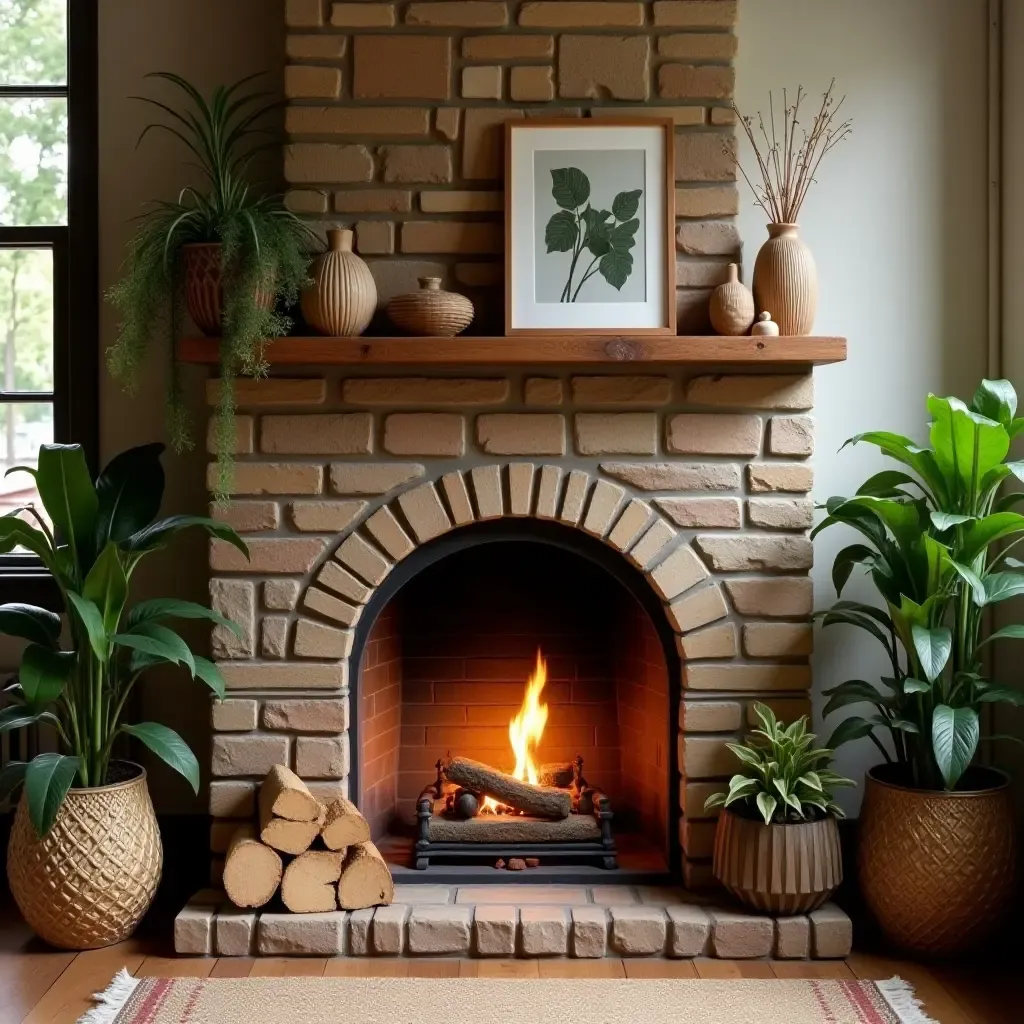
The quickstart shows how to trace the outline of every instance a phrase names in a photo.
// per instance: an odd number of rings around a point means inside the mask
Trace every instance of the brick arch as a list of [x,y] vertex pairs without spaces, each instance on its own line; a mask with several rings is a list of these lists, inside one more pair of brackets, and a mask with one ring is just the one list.
[[687,636],[730,614],[722,588],[689,543],[658,511],[620,486],[584,470],[565,471],[557,465],[508,462],[482,465],[449,473],[411,487],[365,511],[307,581],[298,601],[299,618],[292,638],[293,654],[299,658],[335,658],[343,663],[343,679],[347,684],[355,629],[366,605],[394,567],[420,547],[460,527],[505,518],[536,518],[580,530],[618,550],[645,579],[661,605],[682,657],[701,655],[688,647]]

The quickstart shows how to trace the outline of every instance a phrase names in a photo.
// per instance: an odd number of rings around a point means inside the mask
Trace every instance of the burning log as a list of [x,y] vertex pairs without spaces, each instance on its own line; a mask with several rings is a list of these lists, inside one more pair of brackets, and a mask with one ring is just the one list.
[[336,883],[340,877],[343,857],[343,851],[317,850],[308,850],[291,861],[285,869],[281,886],[281,900],[292,913],[322,912],[335,910],[337,906]]
[[479,762],[467,758],[457,757],[451,760],[446,769],[447,778],[473,792],[485,794],[528,814],[551,819],[564,819],[571,813],[571,797],[568,791],[531,785]]
[[223,875],[223,884],[225,891],[232,903],[241,908],[254,908],[263,906],[273,897],[282,879],[282,860],[276,852],[256,839],[252,826],[242,826],[234,833],[227,852]]

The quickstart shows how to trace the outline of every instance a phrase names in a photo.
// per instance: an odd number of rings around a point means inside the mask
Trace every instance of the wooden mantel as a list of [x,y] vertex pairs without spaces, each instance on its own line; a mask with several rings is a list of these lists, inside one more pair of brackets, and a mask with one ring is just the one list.
[[[319,365],[448,365],[627,364],[632,363],[728,365],[816,366],[845,361],[848,348],[845,337],[754,337],[555,334],[490,337],[293,337],[277,339],[266,346],[266,359],[271,365],[288,366]],[[219,361],[218,340],[211,338],[186,338],[179,343],[179,356],[185,362],[214,365]]]

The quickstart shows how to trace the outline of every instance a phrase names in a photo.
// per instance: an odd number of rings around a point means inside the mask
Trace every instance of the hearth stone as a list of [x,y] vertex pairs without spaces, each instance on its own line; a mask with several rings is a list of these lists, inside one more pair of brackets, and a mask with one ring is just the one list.
[[561,886],[512,884],[480,886],[397,885],[394,904],[376,909],[288,915],[275,909],[242,914],[219,893],[216,906],[209,890],[198,894],[180,913],[175,927],[176,953],[193,955],[390,956],[513,957],[566,956],[576,958],[615,956],[684,959],[695,957],[829,959],[846,957],[852,946],[852,923],[843,910],[831,902],[810,915],[776,919],[769,915],[743,912],[685,890],[639,886]]

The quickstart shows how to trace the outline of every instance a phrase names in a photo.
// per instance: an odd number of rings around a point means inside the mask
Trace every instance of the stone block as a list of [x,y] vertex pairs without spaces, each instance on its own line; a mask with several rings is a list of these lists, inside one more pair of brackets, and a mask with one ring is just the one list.
[[684,543],[673,551],[665,560],[649,573],[650,582],[658,594],[666,601],[670,601],[709,577],[708,571],[689,545]]
[[738,766],[737,760],[724,744],[733,738],[695,736],[680,736],[678,741],[680,762],[688,779],[708,778],[734,774]]
[[[289,378],[270,377],[261,379],[241,378],[234,382],[235,397],[238,407],[323,404],[326,397],[326,381],[321,378]],[[206,405],[217,406],[220,398],[220,380],[215,378],[206,382]]]
[[200,894],[200,899],[193,898],[176,916],[174,924],[174,945],[175,953],[181,955],[210,955],[213,950],[213,935],[217,910],[216,904],[204,900]]
[[666,550],[668,546],[677,536],[676,531],[663,520],[658,518],[651,525],[642,535],[639,540],[627,553],[627,558],[639,568],[645,569],[656,561]]
[[351,534],[339,547],[335,556],[344,566],[371,585],[378,586],[390,571],[392,564],[382,554],[359,535]]
[[562,415],[551,413],[494,413],[480,415],[477,419],[477,442],[485,453],[492,454],[529,455],[565,455],[565,424]]
[[347,698],[333,699],[298,699],[264,701],[261,713],[263,728],[295,732],[326,733],[343,732],[349,728],[349,704]]
[[[618,36],[565,34],[561,36],[559,44],[558,85],[560,98],[598,99],[608,97],[619,100],[648,100],[650,93],[650,38],[644,35]],[[595,4],[594,7],[607,7],[609,4]]]
[[342,85],[341,72],[339,68],[322,66],[286,65],[284,77],[284,92],[287,99],[299,99],[318,98],[333,99],[340,96]]
[[468,36],[462,40],[462,53],[465,60],[482,61],[530,60],[550,58],[554,57],[554,38],[550,35],[518,34]]
[[[238,462],[234,467],[232,493],[238,495],[276,494],[280,495],[297,494],[318,494],[322,490],[323,470],[321,466],[299,463]],[[211,490],[216,483],[218,470],[215,463],[209,463],[206,483]]]
[[717,781],[705,782],[680,780],[680,808],[689,820],[710,819],[716,819],[719,813],[717,809],[705,810],[705,803],[710,796],[716,793],[726,793],[729,785],[724,781]]
[[810,500],[793,498],[763,499],[750,499],[747,503],[747,520],[750,525],[770,529],[803,530],[809,529],[813,525],[814,505]]
[[[366,189],[343,191],[336,191],[333,196],[333,209],[339,213],[409,213],[412,208],[412,191],[401,189],[381,189]],[[367,112],[375,118],[380,117],[380,108],[367,108]],[[424,133],[429,129],[425,125]],[[347,386],[348,380],[342,385]]]
[[535,467],[532,463],[511,463],[509,467],[509,488],[510,510],[512,515],[525,516],[530,514],[532,502]]
[[450,530],[453,526],[433,484],[429,483],[412,489],[399,496],[398,502],[418,542],[424,543]]
[[250,731],[256,728],[258,703],[254,700],[235,699],[229,700],[219,700],[215,699],[211,706],[211,726],[217,732]]
[[810,914],[813,956],[818,959],[843,958],[851,953],[853,933],[852,923],[848,915],[834,903],[827,903]]
[[592,492],[585,516],[582,524],[585,531],[599,537],[604,537],[610,529],[625,493],[623,488],[604,480],[598,480]]
[[[504,200],[502,192],[486,190],[425,190],[420,193],[420,209],[425,213],[496,213],[503,209]],[[461,273],[465,272],[466,267],[475,268],[471,273],[484,268],[492,275],[486,284],[495,284],[494,276],[495,272],[503,278],[502,268],[494,264],[467,264],[462,266]],[[444,383],[443,379],[433,379],[438,386]],[[489,402],[475,402],[471,404],[492,404]],[[472,283],[460,277],[464,284]],[[505,401],[504,397],[497,401]]]
[[323,192],[307,189],[293,189],[287,191],[284,196],[284,207],[295,214],[325,214],[328,209],[328,198]]
[[578,524],[582,515],[590,482],[590,476],[581,470],[573,470],[568,475],[559,518],[564,522],[574,525]]
[[752,701],[747,704],[745,717],[748,725],[755,727],[760,727],[760,722],[755,709],[757,703],[766,705],[776,716],[781,721],[788,723],[792,722],[803,716],[810,718],[812,713],[811,700],[809,695],[804,697],[771,697],[763,695],[759,695],[756,701]]
[[744,536],[699,535],[693,543],[708,564],[717,572],[758,571],[782,571],[809,570],[813,564],[813,549],[811,541],[805,537],[749,534]]
[[372,221],[358,221],[355,225],[356,251],[363,255],[385,255],[393,253],[395,249],[395,227],[393,222],[376,220]]
[[440,480],[453,518],[456,525],[466,525],[473,522],[475,518],[465,481],[461,473],[453,472],[444,475]]
[[[350,378],[344,381],[342,387],[342,399],[349,404],[378,406],[453,407],[459,409],[469,406],[502,404],[508,400],[510,388],[509,381],[504,378],[482,379],[462,378],[399,377],[395,378]],[[421,193],[421,204],[427,195],[492,195],[492,193],[430,193]]]
[[507,120],[523,118],[523,110],[510,108],[492,109],[480,107],[465,110],[462,176],[467,179],[482,179],[499,180],[503,177],[504,125]]
[[516,949],[517,913],[515,905],[480,905],[475,908],[473,926],[475,955],[482,957],[514,957]]
[[688,733],[701,732],[736,732],[743,726],[742,706],[736,701],[714,701],[684,700],[680,706],[680,728]]
[[346,501],[342,500],[324,501],[305,500],[292,502],[290,508],[290,516],[292,524],[297,530],[305,532],[316,532],[336,534],[345,530],[360,518],[367,506],[366,501]]
[[503,229],[501,224],[488,222],[429,221],[406,221],[402,227],[401,243],[403,253],[455,254],[497,254],[503,250]]
[[722,623],[718,625],[681,636],[676,638],[677,648],[681,656],[687,660],[732,658],[740,652],[735,627],[733,623]]
[[602,472],[628,483],[633,487],[645,491],[726,491],[739,489],[741,482],[739,466],[722,463],[658,462],[630,463],[608,462],[600,465]]
[[296,184],[313,183],[331,184],[335,183],[368,182],[372,180],[374,168],[373,160],[368,150],[363,144],[305,143],[290,143],[285,146],[284,172],[286,181]]
[[611,945],[614,952],[624,956],[639,956],[661,954],[665,948],[667,933],[667,919],[663,910],[655,906],[612,906],[609,911],[611,918]]
[[211,517],[226,524],[237,532],[241,533],[274,530],[280,526],[280,509],[277,503],[272,501],[232,501],[223,506],[211,505]]
[[323,23],[323,0],[286,0],[285,7],[285,24],[290,27],[320,27]]
[[510,98],[518,102],[548,102],[554,98],[555,90],[552,67],[547,66],[518,66],[510,69]]
[[332,34],[307,34],[289,33],[286,37],[286,56],[292,59],[336,60],[342,58],[345,53],[347,40],[345,36]]
[[750,657],[805,657],[811,655],[813,648],[813,627],[808,623],[746,623],[743,628],[743,646],[745,654]]
[[295,772],[302,778],[341,778],[349,774],[349,745],[347,733],[332,738],[299,736],[295,742]]
[[395,12],[394,5],[390,3],[362,2],[337,2],[332,4],[331,23],[332,27],[347,28],[392,27],[395,23]]
[[735,70],[730,66],[700,64],[664,63],[658,69],[658,92],[661,97],[667,99],[731,99],[735,86]]
[[684,288],[713,288],[727,281],[727,270],[728,264],[722,260],[684,257],[677,257],[675,278],[677,287]]
[[346,926],[348,914],[343,911],[298,914],[286,913],[261,913],[257,925],[257,950],[262,955],[299,956],[336,956],[345,953]]
[[537,518],[554,519],[558,513],[558,504],[562,473],[561,467],[546,465],[541,467],[535,514]]
[[655,503],[676,525],[686,528],[706,528],[739,529],[742,524],[742,513],[740,499],[727,497],[717,498],[659,498]]
[[736,57],[738,38],[735,34],[704,32],[687,32],[675,34],[663,35],[658,36],[658,52],[660,56],[674,59],[712,61],[717,60],[728,61]]
[[667,610],[667,615],[674,629],[681,633],[686,633],[725,617],[728,613],[728,608],[723,594],[719,585],[713,584],[685,594],[671,603]]
[[252,911],[225,904],[219,908],[214,925],[214,945],[217,956],[249,956],[253,951],[256,932],[257,914]]
[[657,415],[652,412],[635,412],[631,413],[579,413],[574,417],[576,448],[580,455],[632,454],[653,455],[657,452]]
[[699,187],[697,188],[676,188],[675,193],[675,206],[676,216],[695,218],[735,216],[739,211],[738,189],[733,185]]
[[[737,226],[732,221],[718,221],[712,220],[702,221],[692,220],[679,223],[676,230],[676,246],[679,251],[692,256],[719,255],[736,255],[742,246]],[[681,281],[677,280],[678,285],[686,284],[703,285],[703,281]],[[747,404],[738,401],[730,404],[741,405]]]
[[670,956],[680,958],[691,958],[705,956],[711,932],[711,919],[707,911],[703,907],[693,904],[676,904],[666,906],[665,911],[669,919],[668,934],[668,952]]
[[571,908],[571,955],[578,958],[604,958],[607,947],[607,913],[603,906],[577,906]]
[[768,452],[773,455],[801,457],[812,456],[814,447],[814,420],[808,416],[772,416],[768,426]]
[[805,914],[789,917],[780,917],[776,919],[776,942],[774,954],[777,959],[805,959],[809,956],[810,948],[810,920]]
[[805,410],[813,407],[813,376],[800,374],[784,375],[766,375],[720,375],[695,377],[688,381],[685,390],[686,401],[701,405],[725,405],[770,410]]
[[731,29],[735,25],[737,17],[737,0],[658,0],[653,5],[654,25],[662,27]]
[[375,908],[365,908],[353,912],[349,915],[348,930],[348,954],[354,956],[366,956],[371,955],[371,927]]
[[348,462],[350,463],[333,463],[330,468],[330,483],[332,492],[340,494],[373,496],[387,494],[404,484],[423,476],[425,470],[423,465],[406,463],[387,463],[381,464]]
[[557,378],[542,378],[532,377],[524,380],[524,401],[527,406],[560,406],[563,402],[563,382]]
[[414,883],[405,884],[396,883],[394,887],[394,896],[393,903],[401,903],[409,906],[420,905],[443,905],[451,902],[454,891],[447,886],[441,885],[429,885]]
[[640,2],[581,2],[560,2],[556,0],[531,0],[522,6],[519,16],[519,26],[524,27],[577,28],[583,26],[599,28],[624,27],[638,27],[644,25],[644,4]]
[[406,919],[410,909],[407,905],[393,904],[393,905],[377,907],[374,913],[371,930],[373,952],[379,955],[401,955],[405,948]]
[[573,402],[579,406],[660,406],[669,403],[672,395],[672,382],[668,377],[628,375],[574,376],[571,380]]
[[742,615],[787,618],[793,618],[810,615],[813,609],[813,589],[811,580],[807,578],[782,578],[751,580],[729,580],[724,583],[729,597],[737,611]]
[[[316,689],[331,690],[340,689],[347,684],[347,670],[344,663],[318,664],[231,662],[219,662],[218,667],[225,679],[227,690],[302,689]],[[265,774],[265,770],[241,773],[236,774]],[[296,633],[296,643],[303,622],[299,621]]]
[[235,780],[226,781],[214,780],[209,783],[209,801],[208,806],[211,816],[219,818],[241,818],[252,817],[255,812],[255,783]]
[[426,100],[443,100],[448,98],[451,63],[451,41],[447,35],[392,34],[388,35],[355,35],[353,49],[353,98],[361,99],[404,98]]
[[345,601],[314,586],[310,586],[306,591],[303,600],[303,607],[320,615],[349,627],[355,626],[361,612],[361,607],[352,605]]
[[773,492],[807,493],[811,490],[813,483],[813,471],[810,466],[798,464],[780,463],[754,463],[747,466],[748,486],[753,493]]
[[458,457],[465,453],[465,421],[461,415],[454,413],[393,413],[386,418],[383,446],[390,453],[396,455],[421,455],[437,457]]
[[685,454],[735,455],[754,456],[761,452],[761,422],[759,416],[739,414],[711,414],[689,413],[671,416],[667,423],[667,447],[669,452]]
[[244,735],[219,735],[212,737],[211,771],[214,776],[264,776],[274,764],[287,764],[289,759],[289,739],[284,736]]
[[352,651],[353,635],[351,631],[340,629],[307,619],[299,619],[296,624],[293,645],[293,653],[297,658],[324,659],[344,658]]
[[737,173],[735,138],[729,133],[706,131],[690,133],[677,133],[675,139],[675,179],[682,182],[712,182],[735,181]]
[[463,67],[461,74],[461,96],[466,99],[483,99],[500,100],[502,95],[503,71],[502,67],[497,65],[479,65]]
[[415,2],[410,4],[405,19],[407,24],[442,27],[490,28],[505,26],[509,22],[505,3],[498,0],[462,0],[443,2]]
[[707,665],[687,664],[683,670],[683,688],[704,690],[759,691],[794,691],[807,690],[811,684],[810,667],[805,665]]
[[211,648],[214,657],[219,659],[253,657],[255,649],[255,585],[249,581],[222,579],[210,580],[209,587],[212,610],[227,618],[239,628],[241,635],[222,625],[215,625],[211,633]]
[[477,506],[478,515],[480,519],[500,518],[504,512],[501,473],[500,467],[495,465],[473,467],[470,473]]
[[286,579],[273,579],[263,582],[263,604],[265,608],[272,610],[280,610],[285,611],[294,609],[298,599],[300,587],[298,580]]
[[724,959],[738,959],[761,958],[771,955],[774,938],[774,920],[766,915],[737,912],[715,908],[711,911],[712,925],[712,946],[716,957]]
[[362,604],[366,602],[373,591],[344,568],[336,561],[332,559],[326,562],[316,578],[318,583],[355,603]]
[[413,954],[448,955],[469,955],[473,907],[450,905],[425,905],[413,907],[408,920],[408,950]]
[[[254,450],[254,417],[247,415],[234,416],[232,422],[230,450],[236,454],[252,454]],[[214,454],[217,450],[217,437],[221,422],[216,418],[211,418],[208,423],[206,451]]]
[[611,545],[621,551],[627,550],[639,536],[642,531],[650,520],[652,512],[650,505],[639,499],[632,499],[622,512],[608,536],[608,540]]
[[523,954],[528,957],[547,956],[563,956],[567,954],[568,936],[568,928],[565,910],[561,907],[543,906],[523,906],[520,911],[521,942]]
[[388,506],[384,506],[366,520],[366,528],[376,541],[393,560],[399,561],[412,552],[416,545],[408,536]]
[[[392,145],[381,147],[380,153],[383,160],[383,180],[388,183],[427,183],[434,184],[451,182],[452,178],[451,150],[446,145]],[[412,250],[405,245],[403,233],[403,251],[434,251],[429,249]]]

